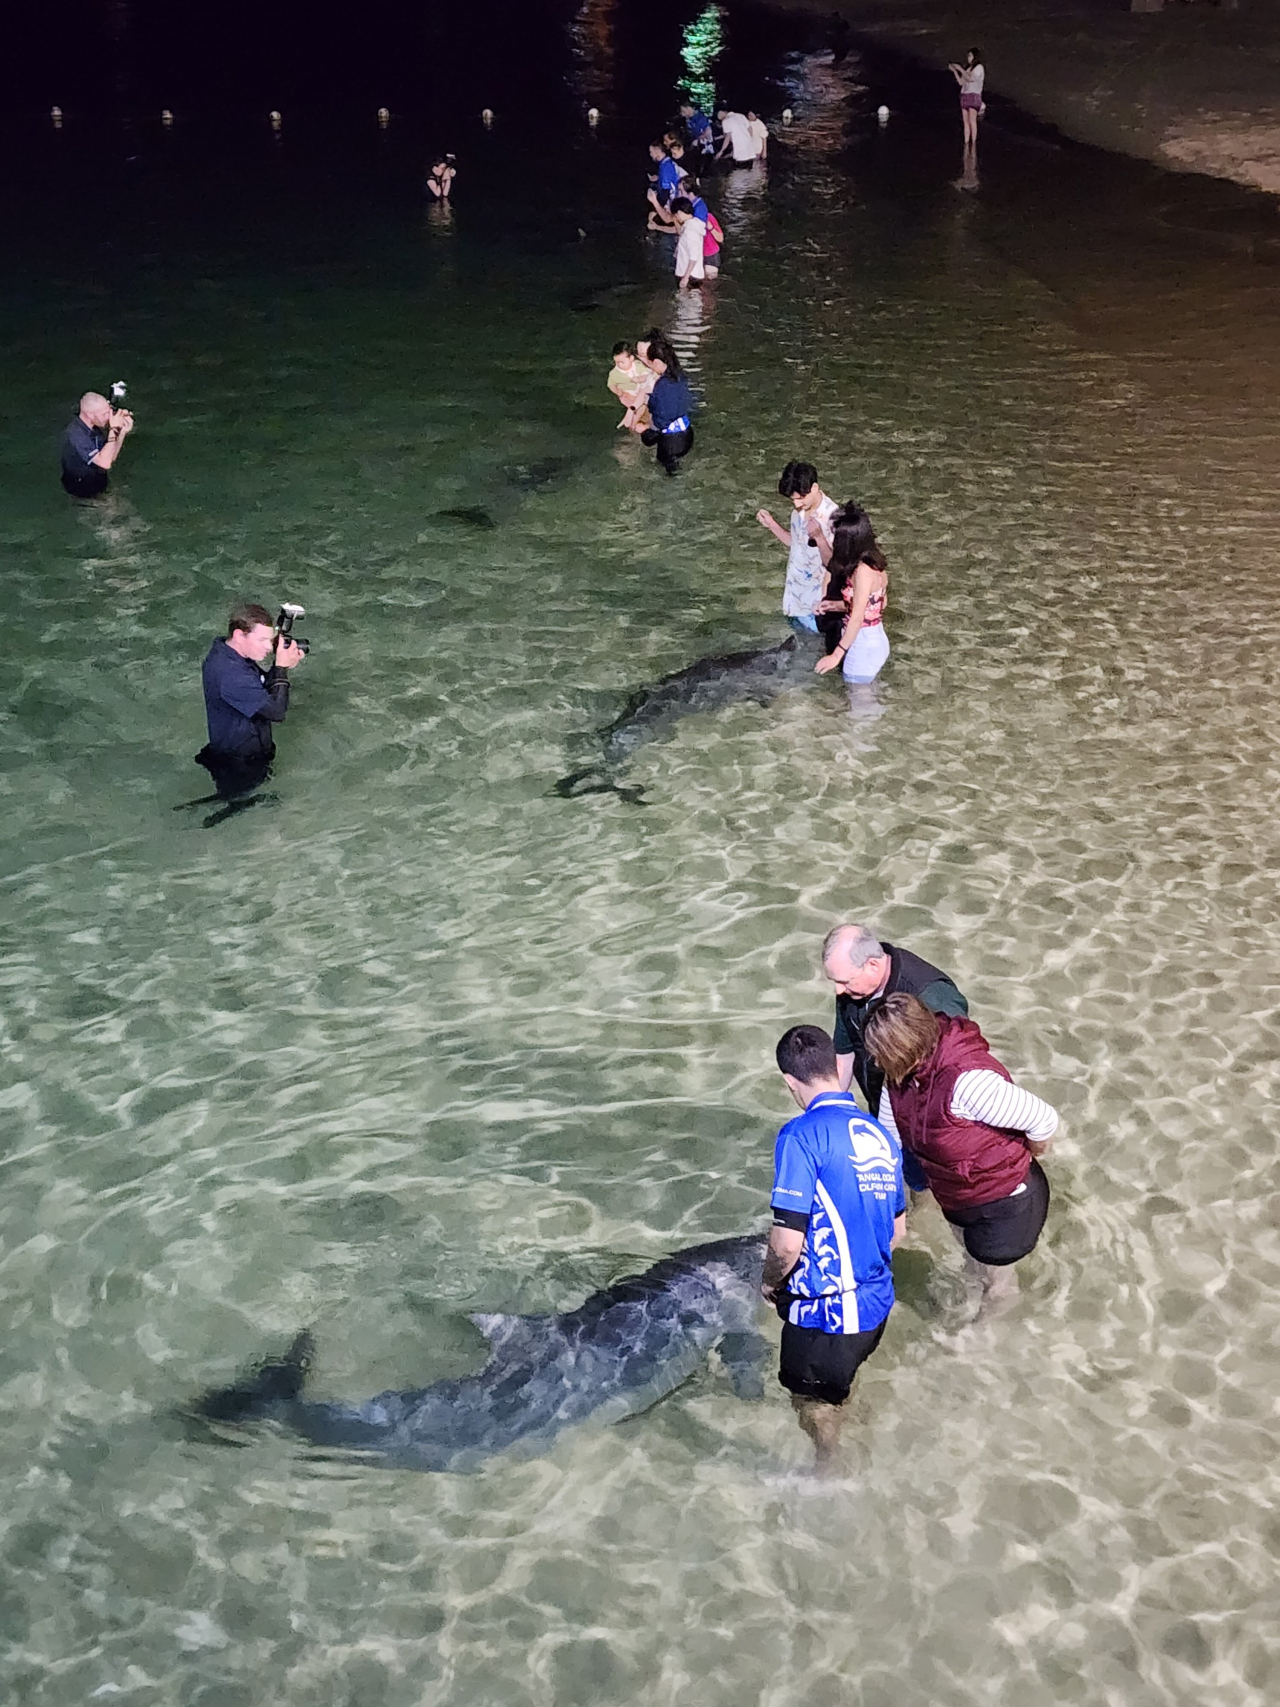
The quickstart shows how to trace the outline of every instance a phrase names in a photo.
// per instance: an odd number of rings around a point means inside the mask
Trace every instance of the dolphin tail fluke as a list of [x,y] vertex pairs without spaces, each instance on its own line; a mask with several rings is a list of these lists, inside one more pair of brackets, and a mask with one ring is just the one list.
[[200,1396],[191,1408],[195,1414],[207,1420],[219,1422],[245,1421],[270,1414],[279,1407],[295,1403],[300,1397],[314,1353],[314,1338],[308,1329],[298,1334],[283,1356],[266,1360],[248,1373],[244,1379],[227,1387],[210,1391]]
[[645,806],[650,803],[645,800],[642,787],[635,785],[622,785],[613,781],[601,766],[588,766],[564,776],[553,785],[552,793],[561,798],[572,799],[594,794],[614,794],[630,805]]

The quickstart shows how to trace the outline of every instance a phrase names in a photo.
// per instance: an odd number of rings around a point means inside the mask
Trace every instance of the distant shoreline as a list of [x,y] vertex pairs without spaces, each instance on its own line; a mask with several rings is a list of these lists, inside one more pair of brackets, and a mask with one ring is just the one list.
[[1034,21],[1028,0],[837,0],[767,0],[775,8],[846,17],[853,31],[942,68],[974,43],[985,51],[989,88],[1078,140],[1149,160],[1167,169],[1223,177],[1280,198],[1280,8],[1260,0],[1241,0],[1238,7],[1170,3],[1158,14],[1131,13],[1127,0],[1053,0]]

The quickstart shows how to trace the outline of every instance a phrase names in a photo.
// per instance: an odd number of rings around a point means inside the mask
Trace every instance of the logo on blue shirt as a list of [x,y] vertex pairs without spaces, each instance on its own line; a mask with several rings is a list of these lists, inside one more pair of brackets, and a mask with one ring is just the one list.
[[809,1223],[801,1255],[785,1286],[790,1298],[788,1319],[797,1325],[840,1334],[870,1331],[885,1319],[894,1300],[890,1253],[895,1218],[905,1210],[901,1149],[893,1136],[859,1108],[850,1095],[833,1093],[816,1098],[801,1116],[782,1127],[776,1144],[773,1202],[778,1208],[808,1213]]

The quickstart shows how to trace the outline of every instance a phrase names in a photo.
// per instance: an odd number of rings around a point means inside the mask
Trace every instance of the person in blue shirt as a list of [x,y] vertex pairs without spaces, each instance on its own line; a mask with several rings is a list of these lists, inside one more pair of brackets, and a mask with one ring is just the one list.
[[109,474],[133,425],[133,414],[125,408],[114,409],[105,397],[95,392],[88,392],[81,396],[78,413],[63,433],[60,450],[62,486],[71,496],[92,499],[107,490]]
[[662,332],[653,330],[640,342],[644,352],[642,359],[658,376],[649,397],[649,409],[652,425],[641,434],[642,443],[656,447],[658,460],[668,475],[673,476],[678,472],[679,461],[692,447],[694,440],[692,417],[697,405],[674,350]]
[[[283,721],[288,712],[290,684],[288,673],[303,659],[303,652],[292,639],[278,637],[270,613],[258,603],[239,604],[230,614],[226,638],[215,638],[204,661],[202,675],[209,740],[195,760],[211,773],[219,799],[240,803],[266,780],[275,752],[273,725]],[[270,656],[274,662],[265,670],[261,667]]]
[[674,231],[675,225],[669,211],[671,201],[679,191],[684,172],[663,141],[650,144],[649,151],[655,170],[649,174],[650,187],[647,193],[650,210],[647,228],[659,231]]
[[691,145],[708,154],[714,152],[713,126],[710,118],[690,99],[686,98],[680,102],[679,110]]
[[841,1088],[833,1040],[822,1028],[804,1025],[791,1028],[777,1044],[776,1062],[802,1114],[782,1127],[776,1142],[772,1226],[763,1272],[762,1293],[784,1320],[778,1381],[790,1392],[800,1426],[815,1444],[817,1469],[830,1469],[837,1449],[841,1415],[858,1368],[879,1346],[894,1299],[890,1252],[904,1234],[906,1206],[900,1143]]

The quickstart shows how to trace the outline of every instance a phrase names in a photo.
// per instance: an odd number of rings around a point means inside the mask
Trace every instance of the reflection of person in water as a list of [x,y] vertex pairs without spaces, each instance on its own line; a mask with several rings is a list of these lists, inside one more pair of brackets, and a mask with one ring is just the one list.
[[[267,779],[275,753],[272,725],[283,721],[288,712],[290,683],[287,673],[301,662],[304,653],[292,639],[278,637],[270,614],[261,604],[239,604],[229,615],[227,637],[215,639],[201,669],[210,741],[195,758],[212,776],[218,797],[236,806],[250,804],[247,798]],[[268,657],[274,658],[269,669],[261,667]]]

